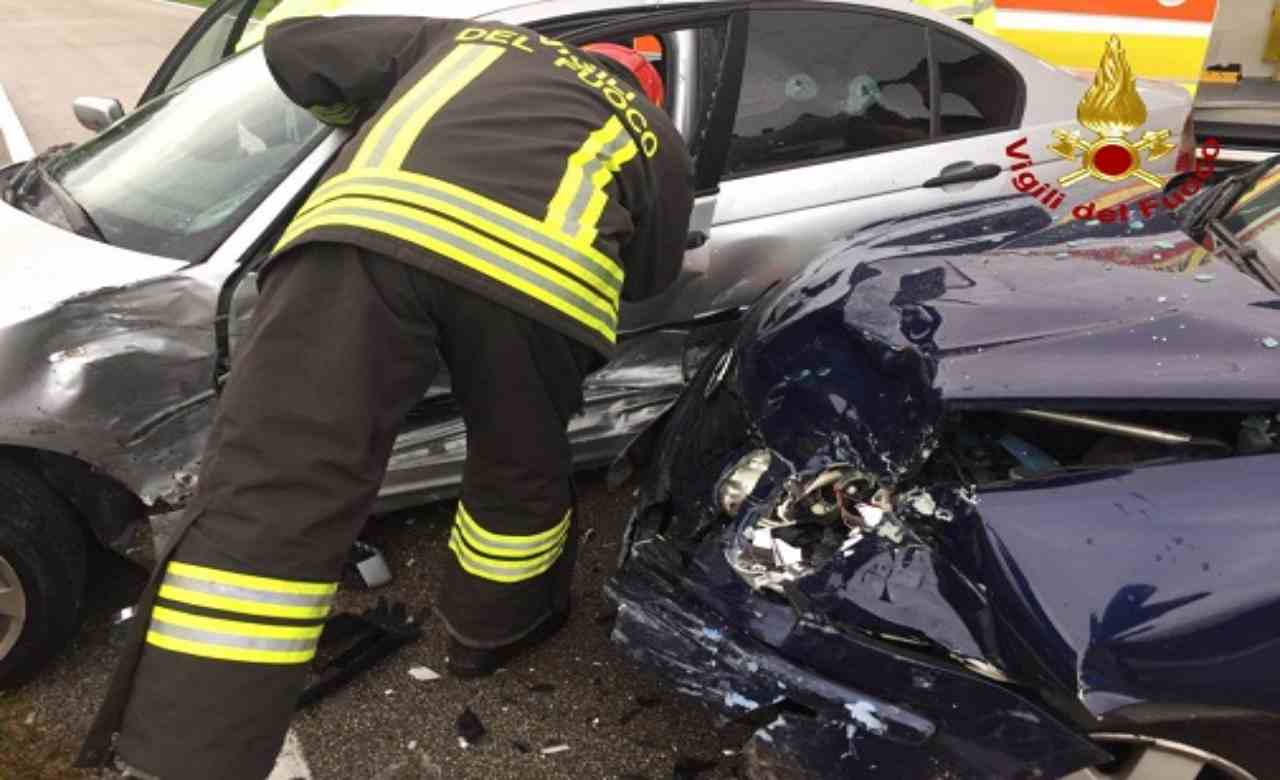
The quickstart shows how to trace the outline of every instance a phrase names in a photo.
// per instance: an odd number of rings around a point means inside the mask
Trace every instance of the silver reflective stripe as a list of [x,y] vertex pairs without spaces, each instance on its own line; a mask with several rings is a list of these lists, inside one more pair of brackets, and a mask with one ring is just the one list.
[[252,602],[267,603],[287,606],[322,607],[329,605],[333,599],[333,595],[320,595],[290,594],[194,579],[167,572],[162,585],[222,597]]
[[324,207],[322,217],[326,222],[337,216],[352,216],[389,222],[405,229],[423,234],[512,274],[552,296],[569,304],[585,310],[610,329],[616,324],[616,316],[593,301],[586,299],[569,289],[554,284],[543,277],[517,264],[427,222],[411,219],[398,214],[355,207],[335,206]]
[[284,639],[264,637],[254,637],[213,632],[168,623],[153,618],[149,630],[158,634],[176,639],[235,648],[276,652],[302,652],[314,649],[317,645],[317,638],[305,639]]
[[623,128],[616,137],[607,143],[581,169],[581,180],[569,207],[566,211],[563,228],[564,232],[571,236],[576,236],[581,228],[581,221],[592,196],[597,191],[593,181],[596,174],[605,169],[610,159],[634,142],[630,134]]
[[[359,177],[346,180],[336,188],[340,193],[333,198],[322,202],[332,202],[342,197],[341,190],[347,187],[378,186],[396,189],[437,199],[479,218],[485,219],[514,234],[551,252],[565,256],[603,285],[605,290],[615,296],[620,294],[620,283],[598,269],[598,263],[574,249],[558,242],[549,237],[496,212],[491,211],[441,190],[395,179],[378,177]],[[299,212],[300,218],[316,207]]]
[[[381,166],[390,148],[409,121],[423,105],[434,98],[436,94],[436,89],[419,89],[416,101],[395,108],[396,116],[391,124],[380,130],[381,134],[377,145],[370,156],[367,164],[371,167]],[[424,76],[423,81],[429,80],[438,88],[471,65],[487,51],[492,49],[488,46],[473,44],[461,44],[459,48],[467,47],[465,51],[448,65],[442,62]]]

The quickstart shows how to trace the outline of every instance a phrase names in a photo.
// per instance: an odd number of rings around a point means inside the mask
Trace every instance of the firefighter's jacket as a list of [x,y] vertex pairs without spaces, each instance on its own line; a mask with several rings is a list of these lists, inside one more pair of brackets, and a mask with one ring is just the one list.
[[265,55],[274,78],[290,98],[332,124],[363,123],[287,228],[272,257],[309,242],[347,242],[415,265],[465,287],[611,356],[615,346],[619,302],[654,296],[675,279],[681,266],[692,202],[690,162],[683,141],[664,112],[581,50],[525,29],[489,23],[415,18],[347,16],[289,19],[267,29]]

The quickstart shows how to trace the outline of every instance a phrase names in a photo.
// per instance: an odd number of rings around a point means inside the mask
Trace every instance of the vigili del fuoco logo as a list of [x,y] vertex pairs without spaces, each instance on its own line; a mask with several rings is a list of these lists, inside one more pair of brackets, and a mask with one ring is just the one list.
[[[1087,178],[1113,183],[1135,178],[1157,189],[1164,188],[1164,178],[1144,169],[1144,162],[1161,159],[1177,148],[1168,129],[1146,131],[1134,142],[1129,135],[1147,121],[1147,109],[1136,87],[1136,79],[1118,36],[1113,35],[1109,40],[1091,85],[1077,107],[1077,119],[1093,136],[1088,139],[1080,129],[1056,129],[1048,149],[1064,159],[1081,162],[1078,169],[1058,178],[1057,185],[1065,189]],[[1055,187],[1040,181],[1030,170],[1032,158],[1022,149],[1028,140],[1024,137],[1006,147],[1006,155],[1017,162],[1011,166],[1014,188],[1056,210],[1067,196]],[[1193,195],[1213,172],[1213,159],[1218,156],[1219,145],[1210,138],[1203,151],[1204,161],[1196,160],[1195,175],[1173,193],[1144,199],[1137,205],[1144,217],[1150,217],[1161,205],[1171,210],[1182,204],[1185,196]],[[1098,217],[1102,221],[1128,220],[1127,206],[1095,212],[1095,204],[1088,202],[1075,207],[1072,214],[1083,219]]]

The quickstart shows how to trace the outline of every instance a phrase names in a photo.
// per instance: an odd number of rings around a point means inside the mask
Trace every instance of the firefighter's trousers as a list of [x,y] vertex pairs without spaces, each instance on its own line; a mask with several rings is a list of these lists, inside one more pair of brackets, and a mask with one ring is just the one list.
[[444,357],[466,423],[468,450],[462,489],[435,608],[448,630],[465,645],[497,647],[521,638],[567,606],[576,542],[567,423],[581,405],[582,379],[598,359],[590,350],[544,326],[413,267],[345,245],[315,244],[278,259],[267,270],[253,330],[238,357],[218,406],[186,532],[157,575],[154,607],[139,619],[148,621],[116,749],[125,764],[166,780],[255,780],[267,775],[280,748],[344,563],[382,482],[395,437],[406,414],[423,396]]

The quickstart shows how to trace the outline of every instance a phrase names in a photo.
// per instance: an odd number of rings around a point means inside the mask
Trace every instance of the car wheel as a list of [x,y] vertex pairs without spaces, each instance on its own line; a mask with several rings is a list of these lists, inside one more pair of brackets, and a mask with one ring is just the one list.
[[39,475],[21,465],[0,460],[0,689],[11,688],[30,678],[73,637],[79,625],[86,572],[86,543],[73,509]]
[[1142,727],[1142,733],[1109,732],[1092,734],[1092,738],[1115,757],[1113,761],[1101,766],[1083,769],[1069,775],[1062,780],[1261,780],[1273,776],[1275,756],[1264,755],[1271,740],[1259,741],[1259,734],[1252,734],[1248,724],[1219,721],[1208,723],[1171,724],[1161,727]]

